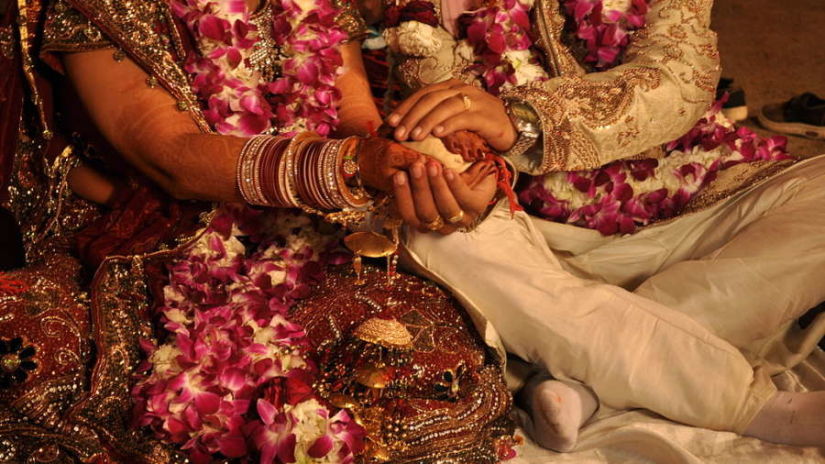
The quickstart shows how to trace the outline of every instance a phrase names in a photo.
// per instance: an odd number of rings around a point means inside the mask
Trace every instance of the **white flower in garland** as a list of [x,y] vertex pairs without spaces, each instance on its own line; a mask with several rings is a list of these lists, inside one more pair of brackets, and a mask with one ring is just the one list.
[[385,29],[384,34],[385,40],[390,48],[398,51],[406,55],[420,57],[432,56],[438,53],[443,45],[442,41],[437,38],[436,28],[426,24],[416,21],[407,21],[402,23],[397,27]]

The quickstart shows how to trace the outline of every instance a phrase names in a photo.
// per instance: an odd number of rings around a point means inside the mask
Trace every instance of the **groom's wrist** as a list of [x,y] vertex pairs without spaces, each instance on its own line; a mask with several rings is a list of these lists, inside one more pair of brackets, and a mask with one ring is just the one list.
[[517,132],[517,137],[515,142],[511,148],[503,154],[507,156],[518,156],[530,150],[536,143],[542,134],[540,118],[530,105],[516,100],[506,100],[506,110],[509,118]]

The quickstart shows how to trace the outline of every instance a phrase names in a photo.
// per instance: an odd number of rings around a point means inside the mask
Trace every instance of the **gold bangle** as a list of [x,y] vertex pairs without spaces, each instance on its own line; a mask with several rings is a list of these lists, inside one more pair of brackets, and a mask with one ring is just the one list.
[[336,171],[336,183],[345,203],[344,208],[362,209],[369,206],[371,199],[364,189],[360,187],[352,187],[348,186],[344,177],[344,170],[347,157],[351,158],[360,145],[360,140],[355,137],[351,137],[344,140],[339,149],[337,160],[338,168]]
[[266,206],[270,205],[263,193],[260,179],[261,173],[262,147],[273,137],[266,135],[261,135],[250,138],[246,141],[239,154],[236,166],[236,180],[237,186],[244,200],[251,205]]

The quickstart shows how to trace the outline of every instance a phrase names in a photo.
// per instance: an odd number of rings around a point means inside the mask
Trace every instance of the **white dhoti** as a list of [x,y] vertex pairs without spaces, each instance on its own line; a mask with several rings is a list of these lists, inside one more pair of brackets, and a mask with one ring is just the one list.
[[825,156],[802,162],[765,181],[701,211],[647,227],[632,235],[605,237],[595,231],[546,221],[518,212],[512,220],[506,206],[499,205],[474,232],[444,236],[411,232],[404,240],[414,267],[451,289],[472,314],[488,343],[495,343],[499,334],[507,351],[549,370],[556,378],[577,380],[591,387],[604,405],[618,409],[643,407],[676,421],[719,430],[742,432],[776,389],[769,376],[802,361],[825,333],[825,318],[820,317],[804,332],[791,328],[796,318],[825,299]]

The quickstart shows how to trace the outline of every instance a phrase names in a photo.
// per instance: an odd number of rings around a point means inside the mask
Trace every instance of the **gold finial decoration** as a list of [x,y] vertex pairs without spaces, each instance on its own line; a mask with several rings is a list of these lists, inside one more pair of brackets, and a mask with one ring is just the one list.
[[363,341],[376,344],[391,349],[406,349],[410,347],[412,342],[412,336],[405,326],[395,319],[390,319],[370,318],[362,323],[354,330],[353,335],[357,338]]
[[344,240],[346,247],[356,254],[364,257],[373,258],[379,258],[392,255],[397,250],[397,244],[385,236],[371,231],[363,231],[359,232],[355,232],[346,236]]

